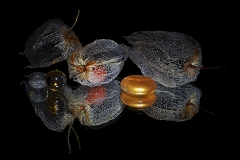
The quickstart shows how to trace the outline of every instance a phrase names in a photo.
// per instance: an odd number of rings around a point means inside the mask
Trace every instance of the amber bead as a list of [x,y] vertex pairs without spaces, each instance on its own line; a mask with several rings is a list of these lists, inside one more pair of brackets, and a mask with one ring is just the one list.
[[51,71],[47,74],[46,78],[49,89],[50,89],[54,91],[61,91],[65,85],[67,81],[67,77],[66,76],[61,70],[56,69]]
[[120,97],[123,103],[130,107],[137,108],[144,108],[152,106],[155,103],[156,99],[156,95],[157,94],[153,93],[146,95],[135,95],[129,94],[123,91],[122,91],[120,95]]
[[122,90],[130,94],[137,95],[146,95],[152,93],[156,91],[157,85],[155,81],[149,77],[141,75],[132,75],[125,77],[120,83]]

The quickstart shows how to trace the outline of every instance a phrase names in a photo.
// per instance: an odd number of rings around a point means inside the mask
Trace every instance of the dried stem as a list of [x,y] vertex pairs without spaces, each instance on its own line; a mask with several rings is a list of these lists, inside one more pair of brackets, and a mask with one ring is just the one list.
[[76,136],[78,142],[79,148],[80,149],[81,149],[80,142],[80,141],[76,132],[74,128],[72,127],[71,129],[73,130]]
[[204,111],[216,116],[215,114],[199,106],[199,108],[203,110]]
[[31,66],[25,66],[23,69],[23,70],[27,68],[34,68]]
[[201,67],[195,66],[191,64],[188,66],[192,68],[203,69],[216,69],[223,68],[227,67],[227,65],[222,67]]
[[219,116],[203,108],[199,106],[200,109],[206,112],[215,116],[222,117],[220,118],[224,119],[224,117]]
[[80,12],[80,10],[78,10],[78,13],[74,23],[72,26],[68,31],[68,34],[70,32],[75,25],[78,19]]
[[70,126],[69,127],[67,139],[69,150],[69,155],[71,152],[71,150],[69,138],[71,129],[74,122],[75,118],[74,118]]
[[[23,71],[27,68],[34,68],[31,66],[25,66],[23,69]],[[29,78],[30,78],[30,75],[27,75],[23,74],[24,77]]]
[[[74,122],[78,115],[83,109],[82,105],[77,112],[78,113],[75,113],[74,117],[70,126],[69,127],[67,139],[69,150],[69,155],[71,152],[70,141],[69,140],[70,132],[72,128]],[[79,149],[81,149],[80,144],[80,142],[77,135],[77,138],[79,142]]]

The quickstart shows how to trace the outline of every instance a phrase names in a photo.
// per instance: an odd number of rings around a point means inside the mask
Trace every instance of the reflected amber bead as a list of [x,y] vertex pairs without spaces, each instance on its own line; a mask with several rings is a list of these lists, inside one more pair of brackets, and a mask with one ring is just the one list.
[[146,95],[152,93],[156,91],[157,85],[155,81],[149,77],[141,75],[132,75],[125,77],[120,83],[122,90],[130,94],[137,95]]
[[156,99],[156,95],[157,94],[153,93],[146,95],[135,95],[129,94],[123,91],[122,91],[120,95],[120,97],[123,103],[130,107],[137,108],[144,108],[152,106],[155,103]]
[[50,92],[46,100],[46,104],[47,108],[51,114],[52,113],[54,115],[61,114],[66,106],[66,101],[64,97],[61,93],[57,92]]

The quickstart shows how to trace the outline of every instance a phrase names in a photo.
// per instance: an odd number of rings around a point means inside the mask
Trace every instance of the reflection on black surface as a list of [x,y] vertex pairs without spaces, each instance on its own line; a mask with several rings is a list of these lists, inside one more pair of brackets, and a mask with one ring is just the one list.
[[[107,84],[100,86],[94,87],[82,86],[72,89],[68,86],[64,84],[67,82],[60,77],[65,77],[65,74],[59,70],[51,70],[48,74],[41,72],[35,72],[30,75],[28,82],[24,81],[26,91],[28,95],[30,101],[35,110],[35,112],[41,119],[48,129],[60,132],[64,130],[66,126],[70,124],[74,119],[72,118],[76,115],[82,125],[85,125],[91,128],[95,129],[105,127],[110,124],[116,121],[120,114],[123,110],[125,105],[121,102],[119,94],[120,94],[120,88],[119,81],[115,80]],[[51,82],[56,79],[58,81]]]
[[[79,141],[76,131],[72,127],[74,121],[77,117],[81,125],[91,129],[100,129],[116,122],[121,116],[122,111],[124,110],[125,106],[120,97],[121,89],[119,80],[114,80],[109,83],[99,86],[91,87],[79,85],[80,86],[71,87],[67,83],[65,74],[60,70],[51,70],[48,74],[41,72],[35,72],[30,75],[28,81],[24,81],[26,91],[37,116],[41,119],[48,129],[59,132],[63,131],[69,125],[68,140],[69,151],[71,152],[71,149],[69,140],[70,130],[73,129]],[[140,109],[136,109],[129,106],[125,107],[134,111],[138,111],[138,113],[143,113],[157,120],[175,121],[179,122],[188,120],[198,113],[198,107],[200,103],[201,90],[191,84],[185,84],[179,87],[173,88],[169,88],[157,83],[156,97],[156,102],[150,107]],[[79,149],[80,148],[80,141],[79,144]]]
[[35,77],[37,76],[43,78],[42,80],[42,84],[38,85],[37,84],[37,88],[32,87],[33,85],[30,86],[31,83],[38,83],[36,82],[40,80],[39,79],[35,81],[27,81],[29,82],[24,81],[26,91],[28,95],[30,101],[34,109],[37,116],[39,116],[48,129],[59,132],[63,131],[67,125],[69,125],[71,121],[72,123],[73,117],[73,116],[70,111],[67,107],[66,100],[62,93],[57,91],[53,91],[46,85],[46,75],[45,73],[37,72],[38,73],[34,73],[29,77]]
[[[120,116],[120,114],[123,110],[125,105],[121,102],[120,97],[120,82],[116,80],[104,85],[94,87],[82,86],[76,87],[73,89],[66,85],[66,76],[62,71],[58,70],[51,70],[48,74],[41,72],[35,72],[30,75],[28,82],[24,81],[26,91],[28,95],[30,101],[35,110],[36,115],[38,115],[41,119],[48,129],[59,132],[63,131],[69,124],[68,143],[70,143],[69,141],[70,128],[76,133],[72,126],[73,123],[76,117],[78,118],[81,124],[87,126],[92,129],[99,129],[107,126],[115,122]],[[70,153],[71,151],[70,144],[69,145]],[[79,149],[80,147],[80,141],[79,143]]]
[[[125,105],[122,102],[120,98],[120,83],[117,79],[111,82],[100,86],[93,87],[83,86],[78,86],[73,89],[66,84],[65,74],[59,70],[51,70],[48,74],[40,72],[35,72],[31,74],[28,82],[24,82],[27,93],[35,112],[49,129],[56,131],[61,131],[74,120],[73,117],[76,116],[79,120],[81,124],[93,128],[101,128],[113,123],[115,118],[118,117],[123,110]],[[157,100],[153,105],[144,109],[136,109],[151,117],[158,120],[175,121],[179,122],[188,120],[198,113],[198,107],[200,103],[201,91],[200,89],[191,84],[187,84],[174,88],[169,88],[157,83],[157,88],[156,92]],[[137,111],[133,108],[127,106],[129,110]]]
[[87,128],[94,130],[102,129],[103,128],[115,123],[116,122],[121,118],[123,112],[118,111],[120,112],[116,114],[115,114],[113,119],[110,120],[105,123],[103,123],[99,125],[88,125],[90,126],[85,125],[86,128],[89,129]]
[[83,86],[78,87],[77,89],[73,90],[71,88],[67,87],[64,88],[64,94],[67,98],[68,102],[68,106],[72,111],[74,115],[77,114],[77,117],[82,125],[91,126],[96,126],[101,125],[114,119],[121,113],[124,108],[124,104],[121,102],[120,97],[120,88],[119,81],[115,80],[111,82],[100,86],[93,87]]
[[200,89],[191,84],[185,84],[179,87],[173,88],[169,88],[157,83],[157,88],[156,93],[157,99],[155,103],[150,107],[143,109],[142,111],[149,116],[155,119],[160,120],[174,121],[179,122],[188,120],[198,113],[200,103],[201,91]]

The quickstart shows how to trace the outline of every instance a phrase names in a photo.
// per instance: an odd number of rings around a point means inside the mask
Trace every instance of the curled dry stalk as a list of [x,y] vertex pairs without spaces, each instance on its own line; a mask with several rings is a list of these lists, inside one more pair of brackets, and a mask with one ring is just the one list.
[[76,18],[75,21],[72,26],[68,31],[66,35],[68,35],[75,25],[78,19],[80,12],[80,10],[78,10],[78,13]]
[[67,139],[69,150],[69,155],[71,152],[71,150],[69,138],[71,129],[73,130],[75,134],[78,141],[79,149],[81,149],[80,142],[76,132],[73,128],[74,127],[72,127],[75,120],[81,111],[83,110],[84,106],[80,106],[78,110],[76,110],[78,111],[73,114],[75,114],[73,118],[72,122],[69,127]]
[[227,66],[217,67],[200,67],[194,66],[191,64],[190,63],[190,67],[200,69],[215,69],[226,68],[228,66],[226,65]]
[[[188,101],[187,106],[196,107],[197,107],[202,110],[208,113],[221,118],[223,119],[225,118],[218,115],[216,115],[216,114],[209,111],[199,106],[197,106],[194,104],[190,102],[189,103]],[[196,114],[195,112],[194,114]]]
[[199,106],[200,109],[208,113],[216,116],[222,118],[220,119],[224,119],[224,117],[217,115]]
[[[198,107],[198,108],[208,113],[221,118],[222,119],[224,119],[224,117],[222,117],[213,113],[214,112],[211,112],[199,106]],[[196,107],[196,105],[190,102],[188,102],[187,105],[188,106]]]

